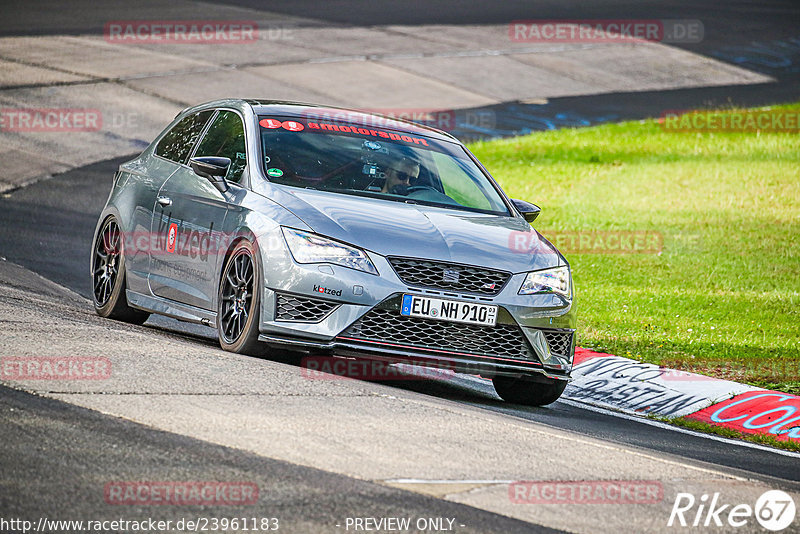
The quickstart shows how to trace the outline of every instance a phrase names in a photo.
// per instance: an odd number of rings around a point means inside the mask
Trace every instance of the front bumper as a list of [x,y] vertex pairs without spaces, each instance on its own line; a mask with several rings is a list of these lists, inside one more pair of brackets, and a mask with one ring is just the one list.
[[299,338],[290,338],[261,334],[258,339],[272,347],[355,358],[366,358],[391,363],[403,363],[427,366],[462,373],[490,377],[499,375],[512,376],[523,374],[537,374],[553,380],[570,380],[569,371],[562,372],[546,368],[539,362],[527,361],[429,349],[385,343],[366,343],[344,339],[338,339],[328,342],[322,342]]
[[[553,379],[568,380],[575,351],[575,310],[572,302],[555,295],[517,295],[526,273],[513,274],[499,293],[492,296],[453,292],[404,284],[387,259],[374,253],[368,254],[381,275],[374,275],[335,265],[296,264],[286,250],[284,255],[271,254],[269,258],[263,258],[265,284],[262,294],[260,340],[274,346],[345,356],[360,356],[392,362],[410,362],[487,376],[535,373]],[[414,319],[400,315],[399,303],[404,293],[497,305],[499,309],[497,327],[478,327],[429,319]]]

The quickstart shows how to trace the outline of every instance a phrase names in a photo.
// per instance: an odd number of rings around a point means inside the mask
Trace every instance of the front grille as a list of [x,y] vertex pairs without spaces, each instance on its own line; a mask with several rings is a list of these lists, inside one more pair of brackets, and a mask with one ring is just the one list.
[[278,293],[276,297],[276,320],[281,321],[304,322],[319,322],[340,305],[329,301],[312,298]]
[[395,310],[377,308],[372,310],[348,328],[341,336],[362,340],[396,344],[435,350],[459,352],[479,355],[496,356],[530,360],[536,360],[519,326],[515,324],[498,324],[493,327],[485,327],[442,321],[402,316]]
[[390,257],[389,261],[400,279],[406,284],[412,286],[419,286],[454,291],[476,293],[487,295],[495,295],[499,293],[510,277],[512,273],[466,265],[409,258]]
[[570,354],[570,350],[572,342],[573,332],[567,332],[542,330],[542,331],[552,354],[568,357]]

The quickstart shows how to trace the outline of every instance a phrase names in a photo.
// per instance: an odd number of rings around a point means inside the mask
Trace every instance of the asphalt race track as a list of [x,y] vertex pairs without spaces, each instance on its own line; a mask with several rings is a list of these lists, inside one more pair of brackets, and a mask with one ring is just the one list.
[[[249,516],[271,518],[280,513],[280,529],[292,532],[325,530],[334,526],[332,519],[349,517],[355,509],[365,516],[381,517],[393,515],[455,517],[469,525],[468,532],[531,532],[531,526],[520,521],[434,498],[266,458],[151,429],[126,421],[103,416],[95,412],[0,386],[0,423],[4,429],[4,451],[0,461],[5,476],[31,480],[16,496],[5,494],[0,500],[4,516],[33,517],[45,511],[53,518],[72,519],[91,517],[102,521],[119,518],[119,511],[98,502],[96,480],[110,477],[119,480],[147,480],[167,474],[178,479],[203,480],[249,480],[270,491],[260,498],[256,507],[239,507]],[[228,511],[221,507],[194,506],[182,508],[173,507],[159,516],[159,520],[173,520],[196,516],[224,516]],[[31,441],[47,454],[30,455]],[[534,530],[544,533],[557,531],[542,527]],[[21,422],[19,413],[26,414]]]
[[[89,299],[91,292],[88,270],[91,242],[97,218],[110,189],[110,178],[124,157],[67,172],[51,180],[35,184],[0,199],[0,249],[7,260],[27,268]],[[489,382],[482,383],[473,377],[465,377],[459,381],[406,382],[396,385],[446,400],[470,404],[516,417],[574,431],[620,443],[740,469],[755,474],[795,481],[800,480],[800,464],[797,457],[779,455],[769,450],[744,447],[679,433],[608,415],[604,415],[559,402],[547,409],[512,408],[499,400]],[[189,336],[194,342],[217,346],[214,330],[152,315],[146,324],[153,326],[153,334],[157,336],[164,332]]]
[[[101,355],[114,361],[115,376],[109,383],[0,385],[0,518],[180,520],[201,517],[279,517],[284,532],[347,532],[346,520],[355,517],[451,518],[456,532],[675,532],[665,526],[676,492],[708,493],[722,491],[744,503],[771,488],[800,493],[800,455],[693,433],[592,408],[565,398],[546,408],[525,408],[501,402],[489,382],[472,376],[381,382],[303,380],[297,355],[276,353],[273,360],[236,356],[219,350],[214,330],[154,316],[140,328],[96,318],[90,305],[89,255],[95,223],[109,192],[113,173],[144,141],[138,133],[87,165],[68,162],[52,178],[7,188],[0,201],[0,355]],[[800,10],[791,2],[637,2],[523,1],[475,5],[453,0],[399,2],[230,0],[204,3],[222,9],[263,10],[356,32],[362,27],[502,24],[521,19],[700,19],[705,25],[703,42],[676,46],[684,51],[729,63],[772,81],[714,86],[563,96],[532,104],[517,100],[463,107],[471,111],[491,110],[496,120],[489,137],[576,124],[655,116],[662,110],[724,104],[757,105],[796,100],[800,90]],[[654,478],[664,487],[663,501],[653,507],[611,505],[531,507],[509,503],[509,482],[515,480],[618,480]],[[249,481],[261,489],[255,506],[109,506],[103,488],[110,481]],[[137,17],[137,11],[79,0],[66,4],[49,0],[31,3],[4,1],[0,37],[102,34],[104,20]],[[141,7],[154,14],[168,4],[154,0]],[[77,138],[61,148],[80,150],[89,143]],[[37,145],[27,154],[52,157]],[[739,532],[762,532],[753,521]],[[486,137],[464,128],[456,135]],[[184,104],[165,99],[164,110]],[[800,532],[797,521],[783,532]],[[0,181],[15,183],[5,173],[0,170]],[[8,90],[39,90],[20,85]],[[12,170],[26,165],[15,160]]]
[[[444,404],[456,403],[498,413],[510,419],[550,426],[654,454],[673,456],[691,464],[721,468],[739,476],[795,486],[800,478],[799,457],[690,434],[586,409],[577,404],[560,401],[547,408],[535,409],[511,406],[497,399],[490,383],[470,376],[451,380],[391,382],[390,387],[423,394],[433,402]],[[90,293],[87,271],[91,238],[95,222],[110,187],[110,178],[121,160],[114,160],[75,170],[15,192],[0,200],[0,249],[7,260],[27,268],[88,298]],[[360,483],[359,491],[369,497],[369,506],[357,498],[337,502],[335,489],[355,481],[288,464],[184,439],[179,446],[190,454],[177,465],[170,465],[168,472],[179,479],[196,478],[213,471],[208,456],[222,455],[221,465],[235,472],[245,472],[258,464],[259,483],[272,485],[277,477],[288,495],[276,497],[278,503],[308,500],[330,508],[331,517],[300,513],[298,508],[280,506],[284,517],[304,519],[298,525],[330,526],[330,518],[352,516],[352,510],[359,510],[359,515],[378,516],[396,514],[399,501],[411,515],[446,514],[436,506],[452,506],[433,499],[426,499],[373,484]],[[0,423],[10,431],[4,434],[22,439],[13,446],[22,448],[34,438],[48,457],[65,444],[65,431],[77,463],[81,454],[89,456],[98,473],[115,464],[114,456],[106,457],[109,433],[121,442],[115,453],[128,449],[136,453],[128,471],[119,473],[116,478],[131,480],[148,478],[141,473],[162,468],[151,434],[157,433],[157,441],[171,442],[183,438],[154,431],[44,399],[4,389],[0,395],[24,417],[15,416]],[[17,465],[7,443],[3,457],[3,472],[15,474],[15,480],[47,480],[58,481],[32,490],[38,498],[15,499],[4,505],[20,512],[71,510],[74,517],[100,517],[90,505],[91,485],[87,483],[77,489],[87,495],[78,506],[69,499],[60,484],[68,484],[72,471],[68,465],[53,470],[49,460],[33,461]],[[193,344],[216,347],[213,330],[156,317],[148,320],[147,338],[155,345],[178,334]],[[491,522],[479,512],[454,514],[479,532],[513,532],[522,527],[516,523]],[[41,418],[57,426],[50,432],[40,429]],[[28,424],[38,429],[35,437],[21,431]],[[92,451],[92,443],[104,443],[100,451]],[[162,518],[181,517],[185,509]],[[272,500],[261,504],[269,511]],[[284,365],[297,366],[290,358]],[[143,451],[140,443],[149,444]]]

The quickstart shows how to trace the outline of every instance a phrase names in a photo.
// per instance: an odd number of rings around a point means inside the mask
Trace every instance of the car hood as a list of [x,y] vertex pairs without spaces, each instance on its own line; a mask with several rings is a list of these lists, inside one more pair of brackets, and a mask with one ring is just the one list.
[[552,245],[520,217],[499,216],[311,190],[277,186],[271,197],[305,222],[314,232],[387,256],[398,256],[422,258],[494,268],[517,273],[567,264]]

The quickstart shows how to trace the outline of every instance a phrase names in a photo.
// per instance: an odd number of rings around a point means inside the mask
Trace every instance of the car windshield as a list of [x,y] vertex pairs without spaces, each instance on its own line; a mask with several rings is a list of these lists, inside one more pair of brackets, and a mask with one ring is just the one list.
[[259,117],[264,169],[269,180],[284,185],[329,191],[342,194],[375,197],[393,201],[416,203],[469,211],[508,215],[508,210],[497,190],[460,145],[436,140],[410,133],[372,127],[317,120],[288,119],[284,117]]

